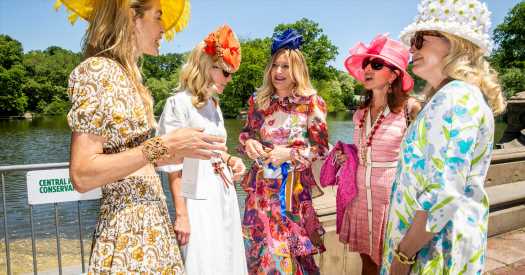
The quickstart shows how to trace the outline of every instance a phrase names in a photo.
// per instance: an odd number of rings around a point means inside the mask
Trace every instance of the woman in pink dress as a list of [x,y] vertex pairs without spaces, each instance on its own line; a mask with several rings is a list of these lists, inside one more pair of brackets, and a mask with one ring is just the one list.
[[350,50],[351,55],[345,60],[345,66],[351,75],[362,84],[366,90],[366,99],[353,116],[354,127],[354,134],[353,139],[358,149],[359,162],[356,175],[356,181],[358,190],[356,198],[346,207],[340,234],[340,241],[346,244],[350,251],[359,252],[362,260],[362,274],[378,274],[378,268],[381,263],[383,241],[388,210],[391,186],[395,175],[401,141],[412,114],[417,112],[419,108],[413,99],[409,99],[409,92],[413,86],[413,80],[406,71],[409,57],[409,50],[399,42],[391,39],[384,35],[378,35],[368,47],[360,43]]

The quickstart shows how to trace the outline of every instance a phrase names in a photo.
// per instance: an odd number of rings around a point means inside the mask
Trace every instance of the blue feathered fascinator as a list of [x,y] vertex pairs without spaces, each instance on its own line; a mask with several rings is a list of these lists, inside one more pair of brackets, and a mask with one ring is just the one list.
[[303,36],[293,29],[288,29],[283,32],[274,34],[273,39],[272,47],[271,50],[271,54],[273,55],[279,50],[283,48],[288,49],[298,49],[303,43]]

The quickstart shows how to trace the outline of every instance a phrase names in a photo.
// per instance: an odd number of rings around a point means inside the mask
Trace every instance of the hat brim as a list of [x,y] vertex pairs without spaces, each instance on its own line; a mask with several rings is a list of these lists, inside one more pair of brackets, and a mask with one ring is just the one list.
[[[167,40],[171,40],[174,36],[176,32],[182,31],[188,24],[191,9],[189,0],[179,0],[175,1],[171,0],[160,0],[160,2],[162,13],[162,23],[164,30],[164,34]],[[76,20],[78,16],[89,22],[95,4],[95,0],[57,0],[53,8],[57,9],[63,4],[71,14],[68,20],[73,24]]]
[[362,64],[365,58],[370,57],[374,57],[382,59],[386,61],[394,66],[402,72],[402,88],[405,93],[411,91],[414,85],[414,80],[407,71],[390,58],[384,56],[373,54],[357,54],[349,56],[346,60],[344,64],[350,75],[351,75],[357,80],[363,84],[365,80],[364,71],[362,68]]
[[480,48],[481,48],[486,57],[491,51],[493,47],[493,42],[488,34],[479,34],[474,32],[469,28],[464,26],[457,22],[446,22],[415,22],[409,25],[403,29],[399,36],[402,43],[409,47],[411,46],[410,43],[411,38],[419,31],[436,31],[451,34],[462,38],[469,41]]

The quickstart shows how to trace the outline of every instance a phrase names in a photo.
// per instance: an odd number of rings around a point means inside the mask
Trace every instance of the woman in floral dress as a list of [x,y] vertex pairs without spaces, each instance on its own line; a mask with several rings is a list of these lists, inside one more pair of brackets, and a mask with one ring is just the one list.
[[405,43],[410,43],[414,62],[413,71],[432,87],[429,101],[409,128],[401,147],[401,156],[392,190],[391,203],[385,241],[381,274],[482,274],[485,262],[489,208],[489,203],[484,187],[484,181],[490,163],[494,134],[494,115],[502,112],[505,106],[501,88],[497,82],[497,76],[483,56],[490,52],[491,42],[489,38],[490,14],[485,5],[475,0],[452,2],[422,1],[416,22],[405,29],[401,36]]
[[81,1],[61,1],[75,12],[90,11],[80,15],[90,20],[84,47],[86,58],[70,75],[68,91],[72,105],[67,117],[72,130],[70,174],[76,191],[85,192],[101,186],[102,192],[99,217],[94,235],[94,241],[89,262],[88,274],[184,274],[183,264],[168,213],[160,180],[154,169],[155,165],[173,163],[175,159],[187,156],[197,158],[210,158],[213,154],[212,150],[224,150],[224,145],[212,145],[207,142],[224,142],[223,138],[214,137],[193,129],[181,129],[159,137],[150,138],[150,134],[155,125],[151,95],[141,81],[137,61],[142,54],[158,55],[159,41],[164,33],[177,23],[180,27],[182,23],[168,19],[165,23],[161,14],[173,14],[173,8],[183,11],[187,2],[171,2],[161,6],[160,0],[140,1],[89,1],[96,6],[79,8]]
[[241,150],[251,159],[256,161],[241,183],[247,194],[243,224],[248,270],[250,274],[320,274],[312,255],[325,251],[321,238],[324,233],[312,205],[311,190],[315,183],[311,168],[312,161],[326,156],[328,144],[325,103],[311,86],[305,60],[299,48],[303,37],[293,30],[288,30],[274,37],[271,62],[266,67],[263,85],[249,101],[249,108],[247,122],[240,135]]

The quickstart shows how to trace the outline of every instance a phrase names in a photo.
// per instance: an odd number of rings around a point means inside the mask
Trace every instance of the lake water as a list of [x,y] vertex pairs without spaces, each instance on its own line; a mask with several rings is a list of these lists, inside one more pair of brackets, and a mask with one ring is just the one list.
[[[63,116],[37,118],[32,120],[0,120],[0,166],[11,165],[48,163],[65,162],[69,161],[70,131]],[[9,240],[26,239],[31,237],[29,218],[29,209],[27,201],[26,177],[25,172],[11,172],[5,174],[5,181]],[[33,207],[34,226],[37,239],[48,238],[53,238],[55,233],[54,211],[54,205],[49,204],[45,205],[37,205]],[[60,232],[61,238],[70,239],[78,239],[79,231],[77,221],[77,202],[58,204]],[[347,142],[351,142],[353,129],[350,113],[340,113],[328,116],[328,125],[330,133],[330,142],[335,143],[338,139]],[[89,239],[94,229],[99,206],[98,201],[82,201],[81,207],[82,231],[85,239]],[[229,119],[225,121],[229,138],[227,142],[230,153],[236,154],[238,136],[243,124],[243,120]],[[239,202],[242,209],[244,204],[244,195],[241,190],[239,194]],[[167,198],[171,198],[165,179],[163,183]],[[3,243],[4,227],[3,224],[0,228],[0,237]],[[3,223],[4,214],[3,210],[0,214],[0,222]],[[173,207],[170,199],[167,200],[172,213]]]

